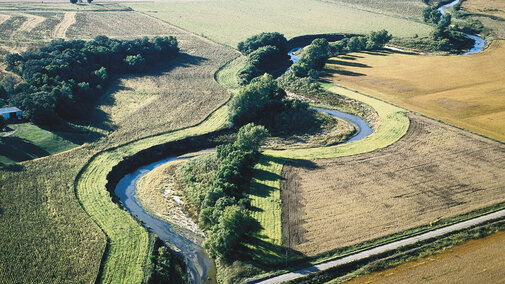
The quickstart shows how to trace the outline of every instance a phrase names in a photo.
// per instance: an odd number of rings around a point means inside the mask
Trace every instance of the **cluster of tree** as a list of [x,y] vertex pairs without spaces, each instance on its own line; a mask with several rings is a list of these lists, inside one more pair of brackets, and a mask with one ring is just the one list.
[[[451,26],[452,16],[447,13],[443,15],[441,13],[436,7],[428,7],[423,10],[423,18],[425,22],[437,25],[431,35],[435,49],[444,51],[459,52],[464,49],[471,47],[473,43],[473,41],[464,35],[459,26]],[[473,22],[470,26],[482,29],[482,24],[479,26],[477,22]]]
[[436,24],[438,24],[442,16],[441,12],[435,7],[433,7],[429,6],[424,9],[422,13],[424,22]]
[[464,33],[460,31],[455,27],[451,26],[451,20],[452,18],[450,14],[444,14],[441,18],[439,22],[434,30],[431,35],[433,40],[436,42],[439,50],[455,52],[456,53],[473,46],[473,40],[469,39]]
[[[0,107],[4,107],[7,103],[8,98],[7,93],[7,92],[3,86],[1,85],[0,86]],[[1,84],[1,81],[0,83]]]
[[153,254],[150,259],[151,263],[150,267],[151,273],[150,277],[145,282],[150,284],[173,283],[189,283],[186,272],[184,259],[180,256],[176,255],[167,248],[160,239],[157,239],[155,243]]
[[226,261],[231,260],[238,245],[245,234],[253,228],[254,222],[245,209],[249,206],[250,200],[245,196],[249,189],[252,168],[259,158],[259,147],[268,135],[268,131],[262,126],[257,126],[251,123],[240,128],[235,143],[221,145],[217,147],[218,168],[215,178],[202,203],[199,218],[200,227],[207,231],[207,238],[204,246],[212,257],[218,257]]
[[282,68],[283,70],[289,63],[289,57],[287,54],[287,40],[282,34],[274,32],[276,33],[263,33],[253,36],[238,44],[238,50],[244,55],[248,56],[247,63],[238,73],[237,76],[240,84],[245,85],[249,83],[254,78],[262,75],[265,73],[272,73]]
[[81,40],[66,41],[62,40],[54,40],[50,44],[35,51],[28,51],[21,54],[10,54],[6,57],[7,69],[21,76],[23,81],[16,86],[7,91],[8,100],[10,104],[15,105],[23,109],[26,116],[38,124],[54,124],[62,120],[78,120],[83,118],[87,115],[92,104],[104,91],[112,76],[118,74],[140,72],[157,63],[175,57],[179,51],[176,38],[172,37],[157,37],[150,39],[146,38],[131,40],[121,40],[113,39],[103,36],[98,36],[94,40],[86,42]]
[[347,53],[348,52],[354,52],[366,50],[374,50],[382,47],[392,39],[392,36],[385,30],[375,32],[373,31],[367,36],[356,36],[349,38],[345,38],[339,41],[332,43],[328,43],[327,39],[321,38],[313,40],[311,44],[304,48],[304,51],[299,61],[290,68],[297,77],[308,77],[317,78],[319,70],[323,69],[329,57]]
[[265,73],[263,76],[253,79],[250,84],[243,88],[230,102],[229,115],[230,122],[235,126],[243,125],[247,123],[254,122],[264,126],[275,134],[283,134],[292,132],[301,129],[314,126],[317,122],[314,116],[314,111],[310,109],[308,104],[297,100],[287,100],[285,91],[281,89],[271,75]]
[[191,159],[178,168],[176,172],[176,190],[182,193],[185,201],[184,206],[185,206],[184,210],[192,216],[198,217],[201,205],[206,195],[208,189],[211,187],[216,175],[218,168],[218,163],[216,155],[201,155]]

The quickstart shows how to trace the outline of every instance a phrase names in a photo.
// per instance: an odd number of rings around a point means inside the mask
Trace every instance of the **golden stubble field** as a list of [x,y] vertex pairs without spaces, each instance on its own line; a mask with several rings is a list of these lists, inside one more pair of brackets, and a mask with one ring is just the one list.
[[424,56],[395,53],[387,51],[377,52],[354,53],[332,58],[327,66],[327,78],[333,82],[345,86],[444,121],[485,135],[505,142],[505,67],[505,41],[494,41],[489,48],[478,54],[462,56]]
[[505,270],[503,269],[505,261],[505,254],[503,253],[505,246],[505,232],[501,231],[482,239],[469,241],[463,244],[444,251],[438,254],[407,263],[390,269],[357,278],[347,283],[351,284],[364,283],[467,283],[505,283]]
[[396,143],[386,148],[369,153],[335,159],[317,160],[312,163],[298,162],[286,165],[282,174],[285,179],[282,194],[284,244],[306,255],[313,255],[336,248],[358,243],[435,221],[441,217],[448,217],[460,214],[505,200],[505,175],[505,145],[423,117],[410,114],[411,125],[406,135]]

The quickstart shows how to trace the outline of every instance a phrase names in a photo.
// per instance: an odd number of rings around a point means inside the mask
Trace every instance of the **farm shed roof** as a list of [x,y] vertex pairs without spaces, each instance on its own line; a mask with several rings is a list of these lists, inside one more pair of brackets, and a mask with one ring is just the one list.
[[15,107],[8,107],[6,108],[0,108],[0,114],[9,113],[21,111],[19,108]]

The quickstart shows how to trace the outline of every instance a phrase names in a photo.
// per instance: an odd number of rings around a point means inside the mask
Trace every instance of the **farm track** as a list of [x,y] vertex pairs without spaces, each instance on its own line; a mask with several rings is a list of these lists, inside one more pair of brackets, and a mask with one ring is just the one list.
[[56,26],[54,31],[53,32],[53,38],[61,38],[66,39],[66,33],[70,26],[76,23],[76,12],[66,12],[62,21]]
[[505,217],[505,210],[501,210],[496,212],[479,217],[442,228],[435,230],[416,236],[397,241],[371,249],[358,253],[335,260],[323,263],[288,273],[262,281],[252,283],[260,283],[264,284],[279,283],[302,277],[307,275],[354,262],[356,261],[363,260],[375,255],[401,248],[405,246],[414,244],[421,241],[432,239],[457,231],[469,228],[487,222]]

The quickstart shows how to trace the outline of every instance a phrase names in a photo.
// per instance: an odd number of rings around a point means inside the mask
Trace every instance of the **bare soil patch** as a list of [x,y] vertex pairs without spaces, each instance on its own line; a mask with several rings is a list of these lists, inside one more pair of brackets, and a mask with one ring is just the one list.
[[453,216],[505,200],[505,175],[505,145],[420,116],[409,114],[411,125],[406,135],[396,143],[384,149],[364,154],[336,159],[318,160],[314,162],[298,161],[285,166],[282,174],[285,179],[282,187],[284,243],[291,248],[306,255],[313,255],[339,247],[350,245],[432,222],[439,218]]

